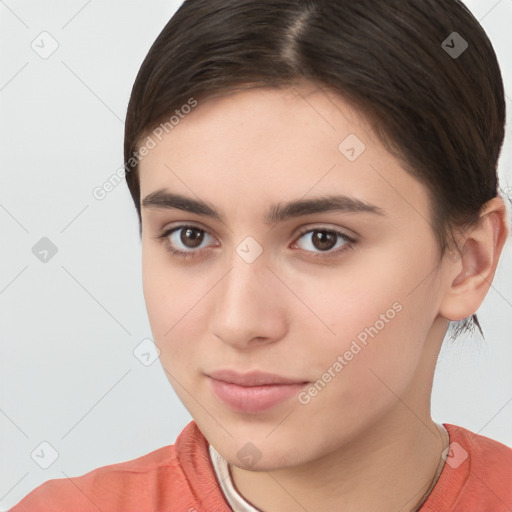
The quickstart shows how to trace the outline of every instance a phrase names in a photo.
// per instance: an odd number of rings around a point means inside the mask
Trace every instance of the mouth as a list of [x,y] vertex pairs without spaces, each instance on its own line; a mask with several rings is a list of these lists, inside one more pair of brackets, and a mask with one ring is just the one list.
[[296,384],[304,384],[308,382],[303,379],[295,379],[257,370],[252,371],[244,374],[232,370],[227,369],[210,372],[207,375],[213,379],[241,386],[252,386]]
[[242,374],[229,370],[223,370],[207,374],[213,394],[225,405],[237,412],[252,414],[260,413],[288,400],[302,390],[310,382],[258,371]]

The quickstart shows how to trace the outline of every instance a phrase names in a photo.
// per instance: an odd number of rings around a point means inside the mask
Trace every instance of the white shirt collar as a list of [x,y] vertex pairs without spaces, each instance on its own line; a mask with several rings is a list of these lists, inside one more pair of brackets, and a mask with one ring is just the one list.
[[239,494],[234,485],[232,478],[230,469],[227,461],[209,444],[208,446],[210,458],[218,481],[221,487],[223,493],[229,505],[234,512],[262,512],[256,508],[248,502]]

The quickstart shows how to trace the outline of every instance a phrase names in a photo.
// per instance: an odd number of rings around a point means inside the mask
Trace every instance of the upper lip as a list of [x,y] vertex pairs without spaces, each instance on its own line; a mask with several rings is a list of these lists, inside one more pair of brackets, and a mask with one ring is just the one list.
[[256,370],[243,374],[237,372],[233,370],[225,369],[221,370],[215,371],[206,374],[210,377],[214,379],[243,386],[252,386],[276,384],[294,384],[305,383],[306,381],[299,379],[288,378],[273,374]]

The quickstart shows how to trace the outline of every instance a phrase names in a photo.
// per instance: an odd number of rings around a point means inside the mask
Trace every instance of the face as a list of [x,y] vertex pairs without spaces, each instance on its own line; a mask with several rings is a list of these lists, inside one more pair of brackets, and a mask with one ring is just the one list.
[[[211,444],[228,460],[239,467],[247,467],[244,449],[253,458],[248,464],[256,470],[295,466],[325,456],[358,437],[396,407],[398,397],[424,395],[425,380],[418,374],[432,340],[443,288],[443,273],[438,266],[438,251],[431,225],[427,190],[400,166],[400,162],[386,152],[360,114],[339,97],[306,84],[288,89],[256,89],[199,103],[173,130],[163,136],[140,164],[142,212],[143,289],[154,340],[160,351],[160,360],[175,391]],[[250,390],[212,380],[208,375],[225,369],[244,374],[258,369],[302,383],[291,386],[268,386]]]

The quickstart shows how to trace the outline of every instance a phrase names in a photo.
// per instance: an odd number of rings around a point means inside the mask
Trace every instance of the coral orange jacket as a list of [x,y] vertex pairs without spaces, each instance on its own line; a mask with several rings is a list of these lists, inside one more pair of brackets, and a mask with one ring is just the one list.
[[[208,453],[208,442],[192,420],[179,435],[174,445],[163,447],[131,461],[101,467],[79,477],[49,480],[35,489],[19,502],[9,512],[231,512],[218,484]],[[444,424],[450,436],[451,449],[441,474],[435,487],[421,508],[421,512],[512,512],[512,449],[500,443],[457,426]]]

